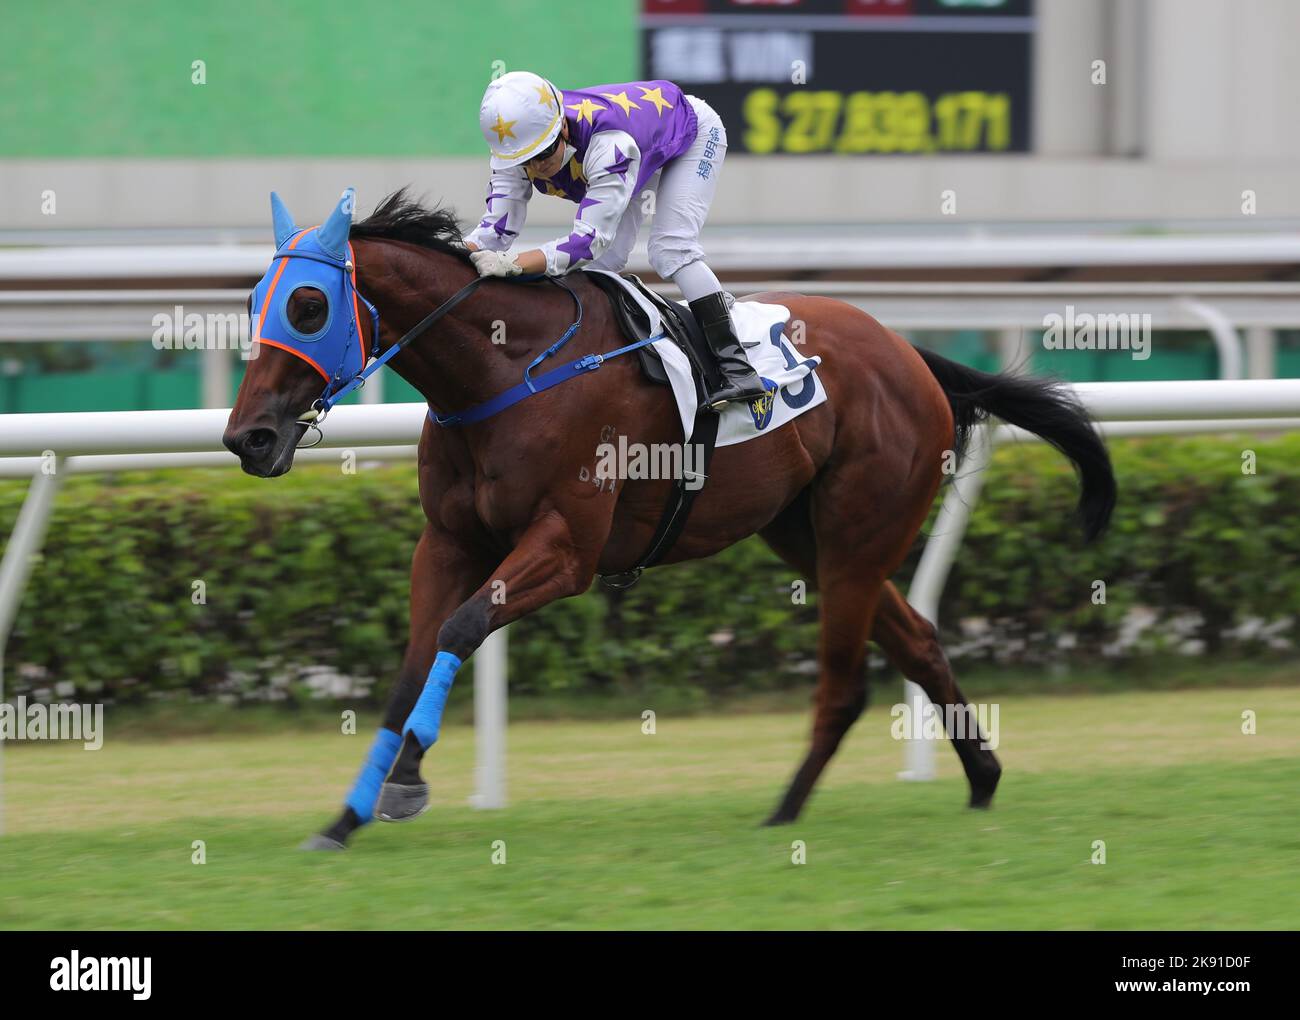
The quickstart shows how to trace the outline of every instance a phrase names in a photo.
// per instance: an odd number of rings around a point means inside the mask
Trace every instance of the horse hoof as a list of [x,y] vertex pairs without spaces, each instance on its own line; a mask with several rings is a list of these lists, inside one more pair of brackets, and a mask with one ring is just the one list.
[[388,822],[410,821],[429,808],[429,789],[427,784],[405,785],[386,783],[382,786],[374,815],[381,820]]
[[298,849],[304,851],[342,851],[346,849],[345,844],[337,840],[322,834],[315,834],[302,843]]
[[978,784],[972,784],[969,805],[973,809],[989,809],[999,783],[1001,773],[999,771]]
[[984,782],[978,786],[971,786],[971,807],[982,811],[993,806],[993,795],[997,790],[997,778],[991,782]]

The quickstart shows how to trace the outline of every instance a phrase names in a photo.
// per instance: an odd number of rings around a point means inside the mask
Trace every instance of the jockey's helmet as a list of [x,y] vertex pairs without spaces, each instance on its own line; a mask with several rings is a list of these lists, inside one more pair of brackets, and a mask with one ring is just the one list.
[[534,73],[525,71],[511,71],[490,82],[486,90],[480,107],[479,120],[481,129],[492,155],[490,166],[496,170],[521,165],[544,151],[560,132],[563,120],[560,93],[548,80]]

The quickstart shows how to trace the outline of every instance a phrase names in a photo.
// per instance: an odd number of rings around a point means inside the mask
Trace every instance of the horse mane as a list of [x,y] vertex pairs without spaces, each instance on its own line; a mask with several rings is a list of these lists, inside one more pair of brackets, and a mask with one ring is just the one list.
[[461,229],[454,211],[443,207],[429,208],[408,194],[408,188],[404,187],[385,197],[368,217],[351,225],[349,236],[353,239],[384,239],[402,241],[468,261],[468,252],[463,243]]

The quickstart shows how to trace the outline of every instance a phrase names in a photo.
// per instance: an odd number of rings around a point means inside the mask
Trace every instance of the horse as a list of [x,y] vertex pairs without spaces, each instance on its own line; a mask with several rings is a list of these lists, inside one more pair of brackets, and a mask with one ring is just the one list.
[[[403,189],[385,198],[368,217],[353,223],[350,190],[322,226],[302,231],[273,194],[277,253],[251,301],[258,341],[222,438],[248,474],[270,478],[288,471],[305,430],[331,403],[320,398],[357,379],[360,364],[386,362],[427,400],[430,410],[418,446],[419,495],[425,521],[411,564],[408,644],[378,734],[340,815],[303,847],[338,850],[369,820],[409,821],[429,805],[420,762],[437,737],[442,705],[456,670],[490,633],[555,601],[586,592],[595,577],[631,571],[659,523],[672,479],[646,478],[593,486],[590,469],[599,444],[614,433],[647,445],[682,443],[682,427],[669,390],[646,381],[633,358],[616,359],[476,423],[444,428],[434,421],[514,387],[567,328],[569,353],[600,356],[621,340],[612,305],[581,271],[554,281],[477,280],[453,212],[423,205]],[[705,484],[663,565],[703,558],[756,534],[818,594],[820,627],[810,748],[765,825],[795,821],[845,734],[865,708],[868,640],[939,707],[963,714],[968,707],[931,623],[914,610],[891,582],[973,429],[989,416],[1017,425],[1045,439],[1073,463],[1080,486],[1076,511],[1086,542],[1103,533],[1117,497],[1108,451],[1069,388],[1055,379],[974,370],[913,345],[865,312],[837,299],[766,291],[740,299],[782,305],[802,327],[804,352],[822,358],[816,375],[828,398],[777,430],[716,451]],[[955,727],[948,734],[965,773],[971,808],[991,805],[1002,768],[977,728]],[[293,290],[279,298],[281,336],[321,336],[327,321],[350,320],[346,367],[333,372],[307,345],[274,340],[272,296],[276,280]],[[284,284],[285,267],[302,262],[303,274]],[[572,324],[575,297],[583,310]]]

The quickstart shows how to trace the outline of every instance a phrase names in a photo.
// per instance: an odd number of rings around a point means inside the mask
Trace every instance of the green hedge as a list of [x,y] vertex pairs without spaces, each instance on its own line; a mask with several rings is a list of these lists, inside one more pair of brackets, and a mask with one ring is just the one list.
[[[405,641],[409,561],[421,524],[413,467],[400,464],[347,475],[332,467],[300,468],[273,482],[217,471],[69,479],[60,495],[41,564],[37,565],[6,656],[7,694],[45,688],[67,695],[131,699],[162,690],[244,699],[308,696],[311,676],[335,670],[370,697],[381,698],[395,673]],[[1201,641],[1208,651],[1248,652],[1285,644],[1300,606],[1300,435],[1275,439],[1164,439],[1112,443],[1122,493],[1112,531],[1098,546],[1082,548],[1071,512],[1076,493],[1070,466],[1049,449],[1027,445],[998,452],[940,610],[954,661],[1069,662],[1132,658]],[[511,693],[640,692],[669,687],[711,694],[802,685],[815,669],[817,598],[796,605],[791,596],[795,573],[753,539],[711,560],[652,571],[625,594],[601,586],[522,621],[511,630]],[[9,535],[26,486],[7,482],[0,487],[0,527]],[[1241,453],[1247,447],[1257,452],[1257,474],[1243,475]],[[1094,605],[1092,583],[1106,581],[1106,604]],[[206,585],[206,605],[191,599],[196,579]],[[905,582],[919,551],[914,549],[899,579]],[[1125,638],[1144,619],[1151,626]]]

